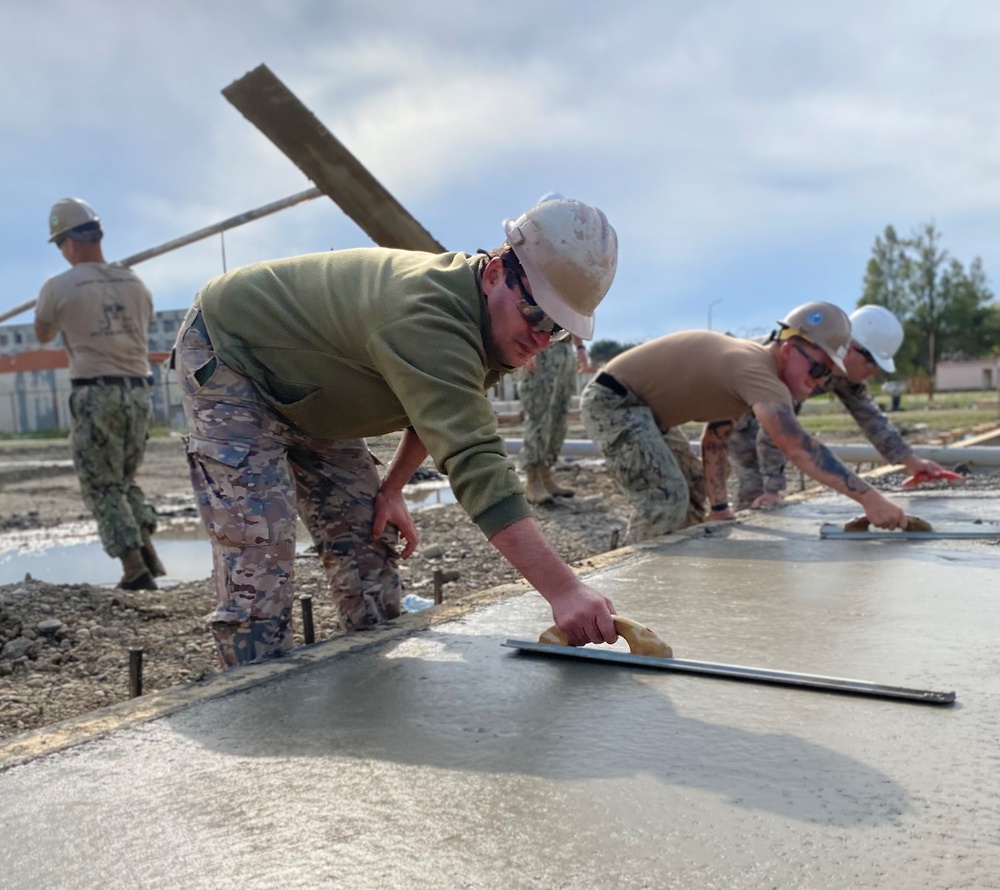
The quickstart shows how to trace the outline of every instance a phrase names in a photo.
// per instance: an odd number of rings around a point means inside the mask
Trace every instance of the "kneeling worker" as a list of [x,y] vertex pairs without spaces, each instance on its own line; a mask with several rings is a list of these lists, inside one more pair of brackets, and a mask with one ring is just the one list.
[[850,344],[851,328],[847,314],[832,304],[813,301],[788,313],[770,343],[762,344],[708,331],[687,331],[664,336],[619,354],[585,387],[580,401],[586,430],[604,456],[608,470],[634,507],[627,540],[631,543],[684,528],[690,508],[690,482],[666,440],[676,439],[679,425],[696,420],[707,424],[701,440],[704,481],[711,507],[710,521],[734,518],[727,500],[728,457],[727,442],[735,421],[751,410],[786,458],[813,479],[859,502],[873,526],[890,529],[906,527],[905,512],[844,465],[827,447],[804,431],[795,414],[795,405],[825,387],[833,374],[845,372],[844,359]]

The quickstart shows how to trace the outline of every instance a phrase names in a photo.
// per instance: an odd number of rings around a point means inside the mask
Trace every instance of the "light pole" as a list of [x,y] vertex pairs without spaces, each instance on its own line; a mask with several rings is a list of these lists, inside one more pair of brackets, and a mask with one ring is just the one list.
[[712,310],[713,306],[724,301],[720,298],[710,302],[708,305],[707,316],[707,328],[710,332],[712,329]]

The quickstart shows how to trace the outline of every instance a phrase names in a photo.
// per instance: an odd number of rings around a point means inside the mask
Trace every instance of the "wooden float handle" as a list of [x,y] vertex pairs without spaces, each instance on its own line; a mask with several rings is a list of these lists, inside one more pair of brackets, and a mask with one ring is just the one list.
[[[637,622],[623,616],[613,615],[614,625],[617,633],[626,640],[632,654],[639,655],[668,658],[672,657],[672,649],[651,629]],[[557,626],[553,625],[539,636],[539,642],[564,646],[569,645],[568,638]]]

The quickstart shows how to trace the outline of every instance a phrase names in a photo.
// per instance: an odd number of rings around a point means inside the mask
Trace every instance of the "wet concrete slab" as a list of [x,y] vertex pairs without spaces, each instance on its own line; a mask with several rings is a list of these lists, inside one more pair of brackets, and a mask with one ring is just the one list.
[[[743,664],[958,692],[955,706],[934,707],[522,655],[501,646],[507,638],[533,639],[551,622],[544,602],[534,593],[502,597],[463,616],[341,656],[320,658],[301,668],[0,772],[0,871],[3,887],[170,887],[517,888],[1000,887],[1000,654],[995,643],[1000,611],[996,582],[1000,551],[995,543],[974,541],[870,542],[819,540],[819,526],[854,516],[850,501],[824,497],[625,552],[591,579],[624,613],[652,627],[684,658]],[[907,510],[938,524],[994,518],[995,499],[936,491],[904,499]]]

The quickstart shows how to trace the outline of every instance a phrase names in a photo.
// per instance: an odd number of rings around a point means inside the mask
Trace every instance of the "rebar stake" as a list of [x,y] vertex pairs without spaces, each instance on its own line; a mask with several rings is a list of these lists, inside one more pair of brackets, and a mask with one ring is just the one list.
[[143,648],[130,648],[129,653],[129,684],[130,698],[134,698],[142,695],[142,678]]
[[613,551],[617,549],[619,544],[619,529],[614,529],[611,534],[610,547],[609,549]]
[[304,594],[299,597],[302,611],[303,631],[304,641],[307,646],[315,642],[315,632],[313,619],[312,596],[308,594]]
[[456,570],[451,570],[445,571],[441,569],[435,569],[433,577],[434,583],[434,605],[440,605],[443,601],[443,585],[448,582],[457,581],[460,577],[460,572]]

